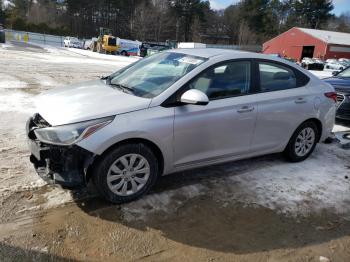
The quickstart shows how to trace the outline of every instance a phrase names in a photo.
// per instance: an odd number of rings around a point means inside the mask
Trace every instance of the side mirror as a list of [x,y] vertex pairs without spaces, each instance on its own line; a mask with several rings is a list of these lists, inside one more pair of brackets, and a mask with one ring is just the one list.
[[180,101],[185,104],[202,105],[206,105],[209,103],[209,99],[207,95],[201,91],[196,89],[191,89],[187,91],[181,96],[181,97]]
[[334,76],[336,76],[340,73],[337,71],[333,71],[332,74]]

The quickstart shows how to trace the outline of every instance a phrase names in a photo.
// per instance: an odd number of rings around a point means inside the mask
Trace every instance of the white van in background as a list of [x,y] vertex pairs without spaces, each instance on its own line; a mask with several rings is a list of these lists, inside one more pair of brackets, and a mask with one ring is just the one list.
[[189,42],[182,42],[178,43],[178,44],[177,48],[206,48],[206,44],[201,43]]
[[140,48],[142,44],[142,42],[136,40],[136,41],[124,39],[117,38],[118,53],[121,55],[128,56],[139,56],[140,54]]
[[74,37],[66,37],[64,40],[64,47],[73,48],[82,48],[82,44],[78,38]]

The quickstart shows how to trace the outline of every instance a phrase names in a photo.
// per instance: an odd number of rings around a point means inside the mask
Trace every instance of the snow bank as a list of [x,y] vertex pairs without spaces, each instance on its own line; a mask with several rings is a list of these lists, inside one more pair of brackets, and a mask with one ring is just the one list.
[[[71,48],[64,48],[48,46],[40,46],[49,52],[49,54],[41,54],[40,56],[47,58],[50,62],[59,63],[74,63],[95,64],[114,65],[122,67],[139,60],[141,57],[129,57],[112,55],[102,54],[94,52],[87,50]],[[52,55],[54,55],[56,59],[52,59]]]
[[114,55],[102,54],[88,50],[79,49],[73,48],[65,48],[65,50],[70,52],[72,53],[79,54],[83,55],[87,57],[100,59],[111,60],[121,62],[133,62],[138,60],[141,59],[140,57],[132,56],[127,57],[125,56]]

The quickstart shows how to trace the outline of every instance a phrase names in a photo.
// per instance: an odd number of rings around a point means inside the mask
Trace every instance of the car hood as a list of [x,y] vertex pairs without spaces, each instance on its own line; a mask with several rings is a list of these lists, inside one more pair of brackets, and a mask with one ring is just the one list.
[[143,98],[128,94],[106,85],[104,80],[95,80],[53,89],[38,96],[36,102],[37,112],[50,124],[54,126],[73,123],[110,116],[148,108],[152,99]]
[[331,77],[323,80],[330,84],[334,87],[336,91],[349,92],[350,92],[350,79],[344,79],[335,77]]

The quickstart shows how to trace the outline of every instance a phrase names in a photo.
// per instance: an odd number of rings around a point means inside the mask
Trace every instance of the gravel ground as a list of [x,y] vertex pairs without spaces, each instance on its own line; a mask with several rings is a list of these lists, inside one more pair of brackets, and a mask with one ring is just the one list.
[[[0,137],[0,261],[66,261],[132,261],[137,260],[158,261],[320,261],[321,256],[337,261],[350,261],[350,247],[350,150],[343,149],[340,143],[319,144],[314,154],[305,162],[296,164],[288,163],[278,154],[180,173],[161,178],[152,192],[141,200],[122,206],[109,205],[100,199],[91,185],[86,189],[73,192],[47,185],[38,178],[28,160],[29,153],[26,146],[24,126],[26,120],[35,110],[33,103],[36,95],[47,89],[75,82],[92,79],[108,74],[136,60],[132,58],[94,54],[87,51],[10,44],[0,46],[0,110],[1,114]],[[334,130],[338,138],[349,131],[349,127],[337,125]]]

